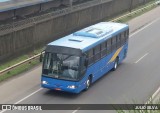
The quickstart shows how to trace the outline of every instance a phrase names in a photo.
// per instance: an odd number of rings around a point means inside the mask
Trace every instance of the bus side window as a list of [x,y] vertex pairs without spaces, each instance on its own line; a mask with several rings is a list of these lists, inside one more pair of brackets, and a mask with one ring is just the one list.
[[112,37],[112,50],[115,50],[116,48],[116,37]]
[[94,49],[92,49],[88,51],[88,65],[89,65],[93,64],[94,60],[93,57],[94,59],[93,50]]
[[125,42],[128,40],[129,36],[129,29],[124,32],[126,32],[125,35],[126,33],[125,38]]
[[101,58],[101,54],[100,45],[99,45],[95,47],[94,50],[94,60],[95,62],[99,60]]
[[111,45],[111,39],[110,39],[108,40],[107,41],[107,54],[111,53],[112,50]]
[[122,34],[121,34],[117,36],[117,48],[120,48],[122,44]]
[[129,28],[127,31],[127,36],[129,39]]
[[[81,71],[80,76],[83,76],[85,74],[87,67],[87,65],[85,65],[86,61],[87,57],[86,59],[87,56],[86,55],[82,57],[81,60],[81,64],[79,65],[81,65],[80,69]],[[85,54],[86,54],[86,53],[85,52]]]
[[107,55],[107,50],[106,47],[107,49],[106,45],[107,47],[106,42],[103,42],[101,45],[101,58],[102,58]]
[[126,40],[125,36],[126,38],[126,31],[122,33],[121,37],[121,41],[122,45],[125,44]]

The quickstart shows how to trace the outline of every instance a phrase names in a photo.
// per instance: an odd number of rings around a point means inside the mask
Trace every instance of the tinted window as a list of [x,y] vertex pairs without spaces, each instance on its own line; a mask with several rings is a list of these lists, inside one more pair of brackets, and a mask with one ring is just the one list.
[[100,59],[101,56],[100,52],[101,53],[100,49],[100,45],[99,45],[95,47],[94,50],[94,60],[96,61]]
[[80,75],[78,76],[82,77],[85,73],[87,68],[85,64],[86,56],[82,56],[84,57],[81,57],[81,61],[80,64],[81,62],[80,67]]
[[90,51],[89,49],[88,56],[89,58],[93,56],[93,49],[91,49]]
[[94,54],[96,54],[100,52],[100,45],[99,45],[95,47],[94,50]]
[[126,40],[125,39],[126,35],[126,31],[122,33],[121,38],[121,43],[122,45],[125,44]]
[[128,40],[129,34],[129,30],[126,30],[124,33],[124,41],[122,42],[126,42]]
[[129,36],[129,28],[126,32],[127,37],[126,35],[126,42],[128,40]]
[[116,37],[112,37],[112,50],[115,50],[116,48]]
[[117,35],[117,48],[121,47],[121,43],[122,33],[121,35]]
[[94,62],[93,57],[93,49],[92,49],[88,51],[88,64],[90,65]]
[[104,57],[107,53],[106,42],[103,42],[101,45],[101,57]]
[[101,45],[101,50],[107,49],[106,48],[106,42],[103,42]]
[[111,45],[111,39],[107,40],[107,53],[108,55],[111,51],[112,50]]

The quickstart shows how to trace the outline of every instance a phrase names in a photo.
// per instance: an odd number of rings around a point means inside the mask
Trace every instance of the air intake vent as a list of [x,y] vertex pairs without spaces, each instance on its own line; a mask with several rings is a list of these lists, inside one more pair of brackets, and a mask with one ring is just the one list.
[[111,32],[112,31],[114,31],[112,29],[108,29],[107,31],[95,28],[90,29],[85,31],[81,30],[83,31],[79,31],[72,34],[76,36],[81,36],[95,38],[99,38]]
[[76,39],[67,39],[70,41],[81,42],[84,40]]

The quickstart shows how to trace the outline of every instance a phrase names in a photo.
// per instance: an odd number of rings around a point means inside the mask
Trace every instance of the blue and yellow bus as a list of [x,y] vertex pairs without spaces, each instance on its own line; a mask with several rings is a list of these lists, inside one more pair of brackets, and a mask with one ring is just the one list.
[[41,83],[42,87],[55,90],[75,93],[79,93],[83,90],[87,90],[91,84],[111,70],[116,70],[118,65],[122,60],[126,58],[128,48],[129,26],[125,24],[110,22],[100,22],[100,23],[93,25],[78,31],[74,33],[59,39],[50,43],[46,47],[43,62],[42,74]]

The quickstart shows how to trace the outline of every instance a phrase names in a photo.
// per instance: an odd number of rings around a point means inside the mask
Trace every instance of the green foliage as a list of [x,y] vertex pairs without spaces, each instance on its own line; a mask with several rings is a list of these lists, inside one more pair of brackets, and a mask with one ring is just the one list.
[[[143,14],[155,8],[156,6],[157,8],[157,5],[153,5],[152,7],[145,8],[145,9],[137,12],[133,14],[131,14],[121,19],[117,20],[117,22],[124,23],[130,20]],[[147,6],[154,3],[154,1],[152,1],[144,5],[140,6],[133,10],[132,11],[132,12]],[[126,12],[123,14],[121,15],[124,15],[130,12]],[[120,15],[119,14],[119,16],[120,16]]]
[[6,80],[6,79],[19,74],[26,71],[30,69],[36,65],[40,64],[39,63],[39,61],[40,60],[36,59],[31,62],[21,65],[22,66],[17,67],[14,69],[10,71],[9,72],[2,75],[0,75],[0,81]]
[[[5,80],[11,77],[19,74],[28,70],[32,68],[36,65],[40,64],[39,59],[35,59],[30,62],[17,67],[13,69],[7,73],[0,75],[0,82]],[[44,48],[40,48],[40,49],[35,50],[31,52],[26,55],[23,55],[15,59],[13,59],[0,65],[0,70],[6,69],[7,68],[18,63],[27,59],[43,51]]]

